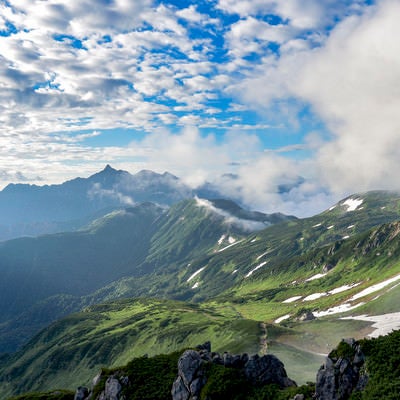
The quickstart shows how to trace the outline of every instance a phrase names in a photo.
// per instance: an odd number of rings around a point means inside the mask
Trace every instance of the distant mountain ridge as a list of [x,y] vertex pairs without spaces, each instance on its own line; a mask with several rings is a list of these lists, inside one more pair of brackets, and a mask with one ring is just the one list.
[[[191,199],[197,196],[220,202],[217,208],[228,207],[228,200],[216,200],[226,197],[215,188],[211,190],[204,190],[204,188],[192,189],[171,173],[165,172],[161,174],[148,170],[143,170],[133,175],[126,171],[113,169],[109,164],[104,169],[86,178],[79,177],[60,184],[46,185],[41,186],[28,184],[8,184],[0,193],[0,241],[25,236],[31,236],[76,230],[89,223],[94,219],[100,217],[113,210],[145,202],[150,202],[163,206],[169,206],[185,199]],[[263,218],[266,224],[278,222],[285,219],[285,215],[273,214],[269,215],[247,211],[236,205],[235,212],[240,211],[239,219],[259,220]],[[232,203],[229,206],[232,210]]]
[[0,191],[0,241],[21,236],[33,236],[46,233],[52,233],[77,229],[87,223],[92,219],[116,208],[146,201],[152,202],[162,205],[170,205],[184,199],[193,197],[192,190],[176,177],[169,173],[160,174],[145,170],[133,175],[126,171],[114,169],[108,164],[103,170],[86,178],[76,178],[60,184],[39,186],[27,184],[10,184]]

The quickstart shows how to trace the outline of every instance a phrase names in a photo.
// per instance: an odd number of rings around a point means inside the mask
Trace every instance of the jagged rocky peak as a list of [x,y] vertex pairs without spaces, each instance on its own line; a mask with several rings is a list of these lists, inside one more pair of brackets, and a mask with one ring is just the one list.
[[288,377],[283,364],[278,358],[272,355],[265,355],[261,356],[255,355],[250,356],[246,353],[240,354],[232,354],[226,351],[222,354],[211,351],[211,343],[207,341],[204,345],[198,346],[196,350],[187,350],[183,353],[178,362],[178,376],[173,384],[171,392],[173,400],[192,400],[199,399],[201,392],[207,381],[207,364],[216,364],[228,368],[241,369],[247,381],[253,385],[266,385],[275,384],[282,388],[294,386],[297,386],[295,382]]
[[368,376],[362,368],[365,362],[365,357],[358,342],[353,339],[343,339],[336,349],[331,352],[326,359],[325,363],[320,368],[317,374],[316,381],[316,390],[315,399],[320,400],[346,400],[350,398],[351,394],[355,391],[362,391],[365,387],[368,381]]
[[[288,377],[283,364],[278,358],[272,355],[263,355],[233,354],[227,352],[221,353],[211,352],[211,342],[207,342],[194,348],[183,352],[178,361],[178,373],[175,381],[171,383],[171,392],[172,400],[198,400],[205,394],[201,392],[208,381],[212,365],[238,370],[249,385],[261,386],[268,385],[277,385],[281,388],[296,387],[296,383]],[[93,381],[93,392],[84,387],[79,387],[76,392],[74,400],[124,400],[124,390],[132,384],[130,377],[124,371],[115,371],[109,374],[102,372]],[[101,389],[97,386],[101,383]]]

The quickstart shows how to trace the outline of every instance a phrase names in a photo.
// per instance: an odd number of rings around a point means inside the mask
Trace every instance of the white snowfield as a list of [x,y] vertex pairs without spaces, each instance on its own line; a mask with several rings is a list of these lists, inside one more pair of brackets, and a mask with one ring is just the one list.
[[322,278],[323,277],[327,274],[325,273],[319,273],[305,280],[308,281],[306,282],[311,281]]
[[[233,242],[225,247],[221,249],[218,250],[218,252],[221,252],[239,243],[243,241],[244,239],[241,240]],[[229,242],[231,242],[230,240]]]
[[[306,297],[305,297],[303,301],[309,301],[317,299],[324,296],[337,294],[351,289],[361,284],[361,282],[357,282],[359,283],[355,283],[346,285],[332,289],[325,293],[318,293],[312,294]],[[304,296],[299,295],[298,296],[294,296],[283,301],[282,303],[291,303],[298,300],[302,298]]]
[[325,293],[315,293],[308,296],[303,299],[303,303],[305,301],[310,301],[318,299],[327,295],[327,293],[323,292]]
[[356,294],[350,299],[348,300],[352,301],[356,300],[362,297],[366,296],[382,289],[390,285],[391,284],[400,280],[400,274],[397,275],[391,278],[377,284],[375,284],[367,288]]
[[266,264],[267,264],[267,261],[265,261],[259,264],[249,272],[246,274],[245,278],[247,278],[253,274],[254,272],[262,267]]
[[283,321],[291,317],[291,315],[289,314],[282,316],[276,319],[274,322],[278,324]]
[[260,255],[255,259],[258,260],[266,255],[272,251],[270,250],[269,250],[264,253]]
[[340,293],[346,291],[355,287],[361,284],[361,282],[357,282],[359,283],[356,283],[348,285],[344,285],[340,287],[330,290],[328,293],[333,295],[334,294]]
[[201,268],[192,274],[187,280],[187,282],[189,282],[196,276],[203,271],[206,267],[203,267]]
[[225,240],[226,236],[226,235],[223,234],[218,241],[218,245],[221,245],[224,240]]
[[391,313],[382,315],[370,316],[365,315],[344,317],[342,318],[343,320],[350,319],[371,322],[373,322],[372,328],[376,329],[371,333],[367,336],[376,337],[387,334],[394,330],[400,329],[400,312],[395,313]]
[[342,204],[342,205],[347,206],[347,212],[354,211],[363,203],[363,199],[353,199],[352,198],[345,200]]
[[192,289],[196,289],[199,285],[199,282],[196,282],[192,287]]
[[329,315],[341,313],[345,312],[350,311],[361,306],[362,305],[366,303],[362,302],[355,305],[351,305],[350,303],[344,303],[338,306],[336,306],[324,311],[315,311],[313,312],[314,316],[318,318],[321,317]]
[[294,296],[292,297],[287,299],[282,302],[283,303],[291,303],[302,298],[302,296]]

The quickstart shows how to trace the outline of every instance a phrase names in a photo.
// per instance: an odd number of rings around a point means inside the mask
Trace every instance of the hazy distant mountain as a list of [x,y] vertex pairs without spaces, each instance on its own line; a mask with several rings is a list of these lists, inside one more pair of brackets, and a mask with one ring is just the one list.
[[144,170],[132,175],[126,171],[116,170],[108,165],[102,171],[87,178],[77,178],[60,184],[39,186],[27,184],[10,184],[0,192],[0,241],[21,236],[29,236],[46,233],[52,233],[76,229],[87,223],[95,217],[98,217],[113,209],[141,202],[149,201],[162,205],[169,205],[186,198],[193,197],[192,190],[181,182],[178,178],[169,173],[160,174],[150,171]]

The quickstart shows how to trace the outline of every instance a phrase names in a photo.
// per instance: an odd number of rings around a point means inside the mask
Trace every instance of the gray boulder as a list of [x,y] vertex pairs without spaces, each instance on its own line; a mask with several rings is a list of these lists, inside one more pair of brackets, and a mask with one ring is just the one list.
[[211,352],[211,346],[208,341],[207,345],[198,346],[198,351],[192,350],[188,350],[183,353],[178,362],[178,375],[172,386],[171,392],[173,400],[198,400],[202,390],[207,381],[206,372],[206,366],[210,363],[217,364],[229,368],[237,369],[242,371],[249,382],[256,385],[276,384],[283,388],[291,386],[297,386],[295,382],[288,378],[283,364],[279,359],[272,355],[265,355],[261,357],[256,355],[250,357],[245,353],[240,355],[236,355],[226,352],[222,354]]
[[99,395],[99,400],[122,400],[120,395],[122,390],[122,386],[117,378],[116,378],[112,376],[107,379],[107,380],[105,384],[105,388],[103,392]]
[[244,372],[247,379],[252,383],[256,385],[277,384],[282,388],[294,386],[297,386],[295,382],[288,377],[283,363],[278,358],[273,355],[265,355],[261,357],[253,355],[244,366]]
[[205,382],[204,372],[202,366],[205,363],[204,358],[209,358],[209,356],[206,357],[203,353],[208,351],[204,348],[199,351],[202,352],[202,357],[197,350],[186,350],[178,360],[178,375],[173,384],[171,392],[173,400],[194,400],[198,399],[202,388],[206,381]]
[[[317,374],[316,381],[316,391],[315,398],[318,400],[347,400],[354,391],[363,390],[368,380],[368,376],[360,373],[361,369],[364,364],[365,358],[361,351],[360,347],[354,339],[342,341],[348,345],[350,351],[346,354],[339,356],[329,355],[324,364],[320,368]],[[336,354],[334,352],[330,354]]]
[[74,399],[75,400],[84,400],[89,396],[89,392],[88,388],[84,387],[78,387],[75,394]]

